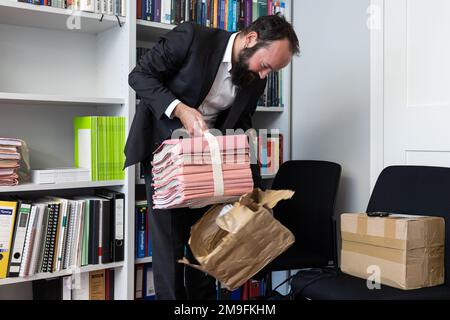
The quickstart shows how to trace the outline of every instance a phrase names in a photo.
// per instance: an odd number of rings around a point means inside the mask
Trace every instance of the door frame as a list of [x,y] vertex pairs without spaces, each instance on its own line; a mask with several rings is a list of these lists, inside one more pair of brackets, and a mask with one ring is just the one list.
[[370,187],[371,193],[379,175],[384,167],[384,30],[385,0],[371,0],[371,4],[368,9],[368,13],[373,15],[368,19],[375,19],[375,25],[368,24],[370,31]]

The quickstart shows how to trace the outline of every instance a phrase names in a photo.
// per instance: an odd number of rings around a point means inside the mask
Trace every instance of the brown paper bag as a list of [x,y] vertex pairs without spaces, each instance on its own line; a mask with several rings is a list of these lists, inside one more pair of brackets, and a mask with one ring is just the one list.
[[191,236],[189,240],[189,244],[193,254],[200,265],[192,264],[184,257],[180,262],[207,273],[219,280],[229,290],[235,290],[293,244],[295,240],[293,234],[277,220],[273,217],[268,208],[272,208],[281,200],[290,199],[295,192],[288,190],[266,190],[254,189],[252,193],[244,195],[233,205],[228,205],[231,209],[224,214],[220,215],[221,211],[226,205],[215,205],[191,228]]

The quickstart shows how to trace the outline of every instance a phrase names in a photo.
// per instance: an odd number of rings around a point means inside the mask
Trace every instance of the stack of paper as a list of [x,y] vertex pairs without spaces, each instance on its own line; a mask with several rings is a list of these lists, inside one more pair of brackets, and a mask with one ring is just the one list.
[[210,134],[209,138],[201,137],[165,140],[154,153],[152,164],[152,171],[154,192],[153,199],[153,208],[160,209],[187,207],[196,208],[215,203],[233,202],[238,200],[240,196],[253,190],[253,181],[250,166],[249,146],[246,135],[221,136],[215,137]]
[[18,139],[4,138],[0,138],[0,186],[12,186],[18,184],[18,174],[17,172],[19,168],[20,154],[19,149],[22,145],[22,141]]

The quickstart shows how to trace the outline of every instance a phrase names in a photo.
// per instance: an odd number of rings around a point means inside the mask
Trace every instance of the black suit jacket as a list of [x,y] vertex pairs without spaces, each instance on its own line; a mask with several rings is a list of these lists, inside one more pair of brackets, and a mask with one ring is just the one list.
[[[170,138],[172,132],[183,126],[178,119],[169,119],[164,112],[173,100],[178,99],[190,107],[198,108],[210,90],[223,57],[231,33],[222,30],[207,28],[190,22],[179,25],[162,37],[158,42],[140,61],[129,75],[129,84],[141,98],[132,123],[125,147],[126,162],[125,167],[140,162],[148,160],[158,145],[166,139]],[[257,101],[265,89],[266,80],[256,79],[249,84],[239,87],[233,105],[219,114],[214,127],[225,133],[225,129],[236,129],[241,128],[245,131],[252,128],[251,118],[256,108]],[[252,171],[256,174],[256,166],[252,166]]]

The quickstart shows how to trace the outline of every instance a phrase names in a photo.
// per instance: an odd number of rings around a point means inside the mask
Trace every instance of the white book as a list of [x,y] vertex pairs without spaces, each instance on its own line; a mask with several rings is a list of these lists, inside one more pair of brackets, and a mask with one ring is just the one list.
[[89,283],[89,272],[84,272],[79,274],[74,278],[75,280],[72,284],[72,300],[89,300],[90,296]]
[[81,256],[80,258],[81,250],[80,248],[82,243],[83,228],[83,224],[82,215],[84,200],[78,200],[75,206],[76,208],[75,212],[76,220],[74,228],[71,253],[72,251],[71,262],[72,267],[81,267]]
[[80,0],[80,10],[83,11],[90,12],[94,12],[95,10],[95,5],[94,0]]
[[21,264],[20,266],[19,277],[23,277],[28,275],[31,259],[32,248],[35,240],[36,232],[37,217],[39,212],[36,205],[32,205],[31,211],[26,233]]
[[68,227],[66,246],[64,261],[64,267],[65,269],[69,268],[73,265],[73,261],[72,257],[73,255],[72,251],[73,247],[73,239],[75,230],[75,226],[77,218],[76,214],[77,206],[77,201],[71,201],[71,208]]
[[161,23],[171,24],[171,0],[161,0]]
[[72,276],[67,276],[62,278],[62,300],[72,300]]
[[68,212],[70,209],[69,204],[69,200],[61,198],[53,197],[48,197],[53,201],[60,202],[60,217],[58,221],[58,237],[56,240],[56,263],[54,267],[54,271],[58,271],[62,270],[62,263],[64,255],[65,247],[65,242],[67,234],[67,222]]
[[151,267],[147,267],[146,270],[146,288],[145,297],[147,297],[155,295],[154,281],[153,276],[153,271]]
[[102,12],[101,7],[101,0],[95,0],[94,7],[95,5],[94,10],[95,13],[100,13]]
[[32,249],[31,260],[29,271],[27,275],[32,275],[38,272],[40,262],[42,258],[43,252],[43,247],[45,240],[45,236],[46,226],[48,218],[48,208],[47,204],[42,203],[38,203],[34,205],[36,205],[38,212],[37,211],[36,233]]
[[126,10],[127,4],[127,0],[121,0],[121,15],[122,17],[126,17]]
[[77,210],[79,217],[79,221],[76,228],[77,232],[77,239],[75,249],[76,247],[76,256],[75,263],[77,267],[81,267],[82,251],[84,235],[84,220],[86,215],[84,214],[86,213],[85,208],[86,202],[82,200],[81,200],[79,201],[78,202]]
[[136,280],[135,293],[135,297],[136,299],[140,299],[143,298],[143,275],[144,269],[142,265],[137,267],[136,268]]
[[107,14],[107,0],[99,0],[100,2],[100,9],[101,9],[100,13],[103,14]]
[[113,4],[113,0],[106,0],[107,2],[107,13],[105,14],[112,15],[114,14]]
[[33,183],[38,184],[52,184],[59,183],[82,182],[91,181],[90,174],[90,170],[87,168],[56,168],[54,169],[40,169],[32,170],[31,174]]

